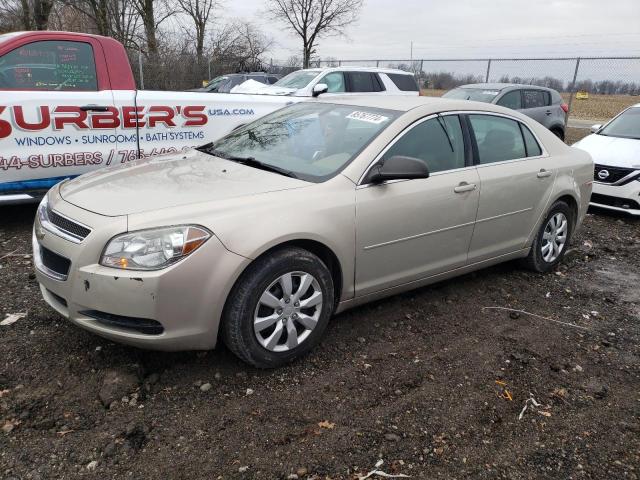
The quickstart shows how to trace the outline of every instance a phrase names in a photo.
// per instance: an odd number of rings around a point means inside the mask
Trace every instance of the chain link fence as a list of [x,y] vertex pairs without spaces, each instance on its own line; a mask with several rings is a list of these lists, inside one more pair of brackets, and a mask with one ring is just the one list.
[[[640,102],[640,57],[575,57],[571,58],[495,58],[473,59],[347,60],[319,60],[312,62],[312,67],[360,66],[398,69],[413,73],[424,95],[438,96],[448,90],[463,84],[489,82],[531,84],[549,87],[561,92],[570,109],[570,117],[588,120],[607,120],[628,106]],[[173,54],[153,59],[133,50],[129,56],[139,88],[167,90],[186,90],[203,86],[203,82],[223,74],[256,71],[285,75],[300,68],[300,65],[285,65],[271,60],[266,62],[255,59],[232,58],[222,59],[198,59],[193,55]]]
[[548,87],[560,91],[569,107],[571,117],[589,120],[607,120],[628,106],[640,102],[640,57],[568,57],[566,58],[551,58],[449,59],[391,60],[331,60],[314,62],[314,66],[320,67],[335,66],[363,66],[387,68],[394,68],[413,73],[424,94],[429,95],[440,95],[448,90],[464,84],[475,83],[507,83],[530,84]]

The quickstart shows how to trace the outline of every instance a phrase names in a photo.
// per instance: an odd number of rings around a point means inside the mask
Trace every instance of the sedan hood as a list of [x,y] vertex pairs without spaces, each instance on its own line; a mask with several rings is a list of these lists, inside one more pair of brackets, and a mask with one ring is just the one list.
[[190,204],[223,200],[234,197],[259,194],[308,186],[309,183],[274,173],[243,165],[206,154],[196,150],[191,150],[185,153],[166,155],[137,161],[89,173],[61,185],[60,194],[65,201],[89,211],[108,216],[124,215]]
[[574,147],[582,149],[590,154],[596,164],[629,168],[640,168],[640,140],[607,136],[595,134],[591,134],[573,145]]

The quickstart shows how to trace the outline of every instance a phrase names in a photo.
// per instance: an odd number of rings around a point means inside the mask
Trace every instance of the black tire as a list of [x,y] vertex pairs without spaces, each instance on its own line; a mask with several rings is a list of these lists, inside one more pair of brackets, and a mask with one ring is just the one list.
[[[228,348],[243,361],[259,368],[273,368],[281,366],[306,354],[319,343],[333,311],[334,303],[334,287],[330,271],[320,259],[308,251],[297,247],[290,247],[275,251],[259,258],[246,269],[234,286],[227,300],[223,314],[222,332],[224,341]],[[303,272],[311,274],[316,280],[322,293],[322,306],[317,323],[306,339],[296,347],[284,352],[272,352],[260,344],[254,331],[254,314],[258,305],[258,301],[265,290],[277,279],[288,272]]]
[[565,134],[563,130],[559,128],[555,128],[551,130],[560,140],[564,141],[565,139]]
[[[554,269],[562,260],[568,248],[572,236],[575,223],[574,215],[570,207],[564,201],[558,201],[553,204],[541,225],[535,237],[530,251],[527,257],[523,261],[524,266],[529,269],[541,273],[545,273]],[[553,261],[549,262],[544,259],[542,253],[543,237],[546,228],[551,218],[558,213],[564,214],[567,220],[567,238],[559,255]]]

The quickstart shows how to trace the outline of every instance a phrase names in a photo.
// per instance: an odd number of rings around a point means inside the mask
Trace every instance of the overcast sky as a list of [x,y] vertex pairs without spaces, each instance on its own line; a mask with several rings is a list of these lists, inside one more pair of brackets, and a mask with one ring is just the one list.
[[[317,54],[322,58],[331,57],[342,59],[408,59],[411,53],[410,46],[413,39],[413,58],[469,58],[502,57],[607,56],[640,55],[640,0],[366,0],[359,21],[347,29],[346,37],[332,37],[320,39]],[[271,54],[274,59],[283,61],[292,55],[300,55],[301,41],[293,34],[285,33],[281,25],[265,19],[264,0],[225,0],[225,16],[251,20],[275,41]]]

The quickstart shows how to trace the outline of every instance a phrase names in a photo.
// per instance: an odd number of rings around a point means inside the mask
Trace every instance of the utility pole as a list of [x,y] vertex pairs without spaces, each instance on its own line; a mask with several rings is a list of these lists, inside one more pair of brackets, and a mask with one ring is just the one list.
[[410,58],[412,64],[413,58],[413,41],[411,41],[410,46]]

